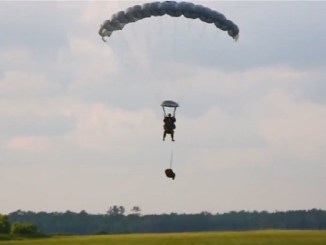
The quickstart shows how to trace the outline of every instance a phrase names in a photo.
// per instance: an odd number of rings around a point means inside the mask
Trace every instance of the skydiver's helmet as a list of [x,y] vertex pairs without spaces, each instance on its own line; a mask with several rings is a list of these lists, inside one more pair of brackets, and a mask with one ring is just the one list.
[[171,113],[170,114],[169,112],[168,117],[171,117]]

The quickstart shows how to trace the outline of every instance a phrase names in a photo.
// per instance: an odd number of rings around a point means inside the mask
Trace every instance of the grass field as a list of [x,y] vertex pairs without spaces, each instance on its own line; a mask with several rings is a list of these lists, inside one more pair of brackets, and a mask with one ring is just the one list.
[[32,239],[9,241],[0,241],[0,245],[12,245],[16,244],[27,245],[58,245],[62,244],[73,245],[84,245],[88,244],[95,245],[102,245],[106,244],[113,245],[198,245],[266,245],[326,245],[326,231],[295,231],[273,230],[265,230],[263,231],[226,232],[173,233],[159,234],[139,234],[117,235],[75,236],[59,236],[43,239]]

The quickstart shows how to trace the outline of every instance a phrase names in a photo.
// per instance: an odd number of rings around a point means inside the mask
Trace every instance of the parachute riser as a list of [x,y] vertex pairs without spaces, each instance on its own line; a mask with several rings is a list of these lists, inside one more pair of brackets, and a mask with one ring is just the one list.
[[[164,118],[165,116],[166,118],[168,113],[166,111],[164,106],[162,106],[164,114]],[[175,117],[177,107],[176,109],[176,106],[173,110],[173,117]]]
[[175,117],[175,115],[177,107],[175,107],[173,111],[173,117]]
[[164,117],[168,116],[166,115],[169,114],[166,110],[166,108],[174,108],[169,110],[171,110],[171,113],[173,113],[173,117],[175,117],[175,115],[177,107],[179,107],[178,103],[175,102],[171,100],[166,100],[162,102],[161,105],[164,113]]

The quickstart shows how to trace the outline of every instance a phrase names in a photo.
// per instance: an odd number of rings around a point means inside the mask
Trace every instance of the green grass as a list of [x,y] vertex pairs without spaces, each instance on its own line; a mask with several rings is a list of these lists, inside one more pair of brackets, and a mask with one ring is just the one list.
[[205,232],[183,233],[150,234],[139,234],[117,235],[104,235],[82,236],[55,236],[50,238],[40,239],[28,239],[8,241],[0,241],[0,245],[21,245],[73,245],[108,245],[187,245],[254,245],[326,245],[326,231],[307,231],[267,230],[262,231],[227,232]]

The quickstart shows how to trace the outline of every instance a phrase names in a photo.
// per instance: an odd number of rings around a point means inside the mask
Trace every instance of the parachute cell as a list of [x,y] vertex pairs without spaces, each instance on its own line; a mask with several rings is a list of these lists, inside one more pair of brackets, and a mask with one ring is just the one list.
[[216,11],[206,7],[188,2],[162,1],[164,2],[158,2],[146,3],[142,5],[137,5],[130,7],[125,11],[121,11],[113,15],[110,20],[106,20],[102,25],[98,33],[104,38],[106,36],[110,37],[113,32],[118,30],[122,30],[126,24],[138,21],[139,20],[153,16],[162,16],[166,14],[173,17],[179,17],[183,15],[184,17],[194,19],[199,19],[204,22],[212,24],[214,23],[216,27],[224,31],[227,31],[228,35],[237,40],[239,34],[239,30],[238,26],[231,21],[227,19],[224,15]]

